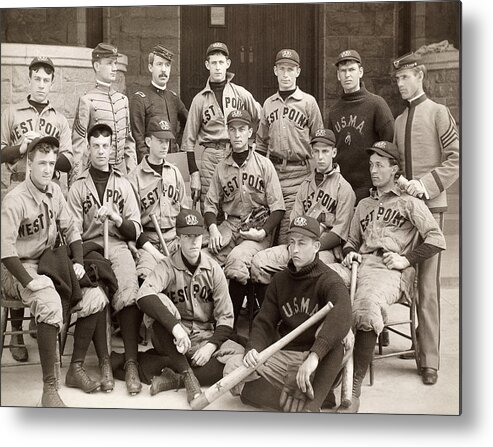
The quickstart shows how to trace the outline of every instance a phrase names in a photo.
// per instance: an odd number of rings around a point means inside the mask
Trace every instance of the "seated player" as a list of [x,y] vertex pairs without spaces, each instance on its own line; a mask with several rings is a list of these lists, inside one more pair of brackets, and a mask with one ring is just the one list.
[[347,409],[338,408],[342,412],[358,412],[360,403],[361,385],[372,358],[377,338],[384,326],[389,306],[399,300],[405,277],[402,271],[432,256],[445,249],[445,239],[437,223],[424,202],[400,190],[396,183],[400,164],[398,148],[392,143],[380,140],[367,150],[370,155],[370,172],[373,185],[370,196],[361,200],[358,204],[351,223],[348,240],[343,249],[345,257],[342,265],[330,265],[343,276],[348,277],[351,264],[355,260],[361,264],[358,270],[357,284],[353,307],[353,327],[355,331],[353,393],[352,405]]
[[129,241],[136,241],[141,231],[139,206],[134,192],[129,182],[118,169],[109,165],[109,159],[112,148],[112,130],[107,124],[95,124],[87,134],[89,145],[90,167],[80,174],[69,190],[68,199],[69,210],[74,217],[74,225],[81,234],[84,243],[91,241],[103,247],[103,222],[108,218],[108,253],[118,284],[118,290],[114,295],[111,303],[117,315],[125,350],[125,378],[127,390],[131,395],[139,393],[142,387],[138,373],[137,360],[139,330],[142,319],[142,314],[136,305],[136,297],[138,290],[138,283],[135,264],[127,243]]
[[226,375],[242,364],[249,367],[257,367],[258,353],[304,322],[330,301],[334,306],[319,327],[311,327],[280,351],[273,355],[232,392],[240,395],[243,402],[255,406],[277,410],[315,412],[319,411],[341,369],[344,352],[343,340],[348,333],[351,323],[351,308],[348,290],[339,276],[319,259],[318,254],[320,246],[320,224],[315,218],[304,215],[295,217],[291,222],[288,233],[290,260],[286,269],[274,275],[267,289],[264,302],[255,320],[246,349],[246,355],[232,357],[227,363],[224,371]]
[[[332,263],[338,260],[335,253],[346,240],[355,204],[355,195],[351,187],[341,174],[338,165],[332,162],[337,153],[334,133],[327,129],[318,129],[310,142],[315,163],[315,168],[311,175],[303,182],[296,196],[291,217],[305,214],[320,221],[321,231],[319,258],[326,264]],[[265,285],[269,284],[273,274],[284,269],[289,261],[289,251],[287,245],[283,244],[259,252],[253,258],[251,268],[251,279],[257,283],[255,288],[257,300],[261,304],[265,290]]]
[[[209,233],[209,252],[224,268],[225,275],[230,280],[229,286],[234,308],[235,322],[239,314],[246,292],[246,284],[250,276],[250,266],[253,256],[271,244],[271,234],[283,217],[285,208],[279,181],[272,162],[248,147],[248,140],[252,135],[252,120],[249,112],[242,110],[230,112],[227,118],[228,133],[231,141],[232,151],[217,166],[212,178],[204,206],[205,212],[204,217]],[[242,224],[257,212],[265,214],[265,219],[255,227],[242,230]],[[218,227],[216,218],[220,212],[225,212],[226,218]]]
[[154,268],[158,261],[163,259],[164,255],[160,250],[159,239],[152,221],[150,215],[155,214],[168,249],[170,256],[178,249],[178,240],[175,229],[176,217],[182,208],[190,208],[190,201],[186,195],[185,184],[183,178],[178,168],[165,160],[174,136],[170,129],[170,123],[162,117],[154,116],[149,121],[145,136],[145,142],[148,147],[149,154],[144,156],[142,160],[135,170],[131,172],[128,178],[134,189],[140,202],[141,218],[143,230],[137,241],[137,250],[133,249],[136,256],[137,272],[139,278],[142,282]]
[[[37,273],[41,257],[49,249],[54,249],[57,236],[57,225],[72,252],[73,272],[67,270],[69,279],[60,271],[55,272],[60,281],[70,281],[73,273],[78,281],[85,275],[81,237],[72,216],[68,211],[66,202],[58,185],[51,181],[57,159],[59,143],[56,138],[48,136],[34,139],[27,147],[27,162],[30,174],[27,178],[7,194],[2,204],[1,219],[2,231],[1,257],[3,262],[2,271],[2,289],[6,296],[19,299],[29,307],[36,320],[37,326],[37,339],[43,379],[43,391],[41,401],[42,407],[66,407],[57,390],[57,380],[55,372],[57,336],[63,322],[62,299],[49,276]],[[83,367],[86,352],[96,330],[96,326],[101,324],[105,307],[108,301],[105,294],[99,287],[82,289],[81,298],[77,305],[77,319],[74,335],[74,349],[70,366],[66,376],[66,385],[80,388],[86,392],[96,391],[102,383],[88,376]],[[101,336],[94,344],[106,346],[105,330],[96,332]]]
[[[152,379],[150,391],[152,396],[160,392],[185,386],[189,402],[201,392],[200,385],[211,385],[222,377],[224,365],[220,360],[222,358],[220,348],[231,337],[233,326],[233,310],[224,273],[216,261],[201,251],[203,230],[203,218],[198,211],[182,209],[176,220],[176,231],[180,239],[180,248],[173,256],[164,258],[148,276],[139,291],[137,299],[138,306],[152,319],[152,341],[155,349],[162,359],[162,373]],[[142,359],[140,367],[145,370],[156,366],[155,358],[153,363],[147,366]],[[235,352],[241,352],[237,343],[229,342],[228,346],[237,348]]]

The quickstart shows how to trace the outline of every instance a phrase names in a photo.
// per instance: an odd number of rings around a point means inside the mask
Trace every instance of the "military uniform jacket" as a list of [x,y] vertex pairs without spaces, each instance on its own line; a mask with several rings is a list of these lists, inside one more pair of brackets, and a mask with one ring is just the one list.
[[137,300],[148,295],[165,294],[175,305],[180,314],[182,320],[191,331],[198,330],[214,330],[215,326],[223,325],[232,328],[234,321],[232,304],[228,289],[227,281],[219,264],[206,254],[202,252],[200,256],[200,261],[194,274],[189,271],[183,263],[181,250],[178,250],[175,254],[162,260],[157,266],[147,277],[144,283],[139,290]]
[[193,151],[196,143],[203,145],[210,143],[229,142],[229,136],[227,130],[226,119],[230,112],[237,110],[247,110],[251,115],[253,124],[252,128],[256,128],[260,115],[261,110],[260,105],[246,89],[231,82],[234,75],[231,73],[227,73],[227,82],[224,88],[223,95],[223,110],[218,103],[215,94],[211,88],[208,80],[204,89],[195,96],[192,102],[189,113],[183,136],[181,151]]
[[429,99],[424,94],[411,103],[407,109],[396,118],[394,141],[399,150],[403,169],[408,179],[419,179],[426,189],[428,196],[426,202],[432,212],[443,212],[447,210],[446,190],[456,181],[459,175],[459,138],[456,124],[448,108]]
[[[68,200],[69,211],[74,215],[74,226],[81,233],[83,242],[93,241],[103,246],[103,224],[98,222],[95,217],[100,207],[104,205],[119,213],[122,218],[133,222],[136,228],[136,238],[140,235],[141,231],[140,214],[138,202],[132,187],[127,179],[123,177],[119,171],[112,169],[104,194],[104,201],[101,203],[94,183],[88,169],[86,169],[71,187],[68,194]],[[109,236],[119,239],[124,240],[118,229],[113,221],[109,220],[108,230]]]
[[317,186],[315,179],[315,171],[302,183],[296,196],[294,205],[290,216],[290,220],[298,216],[305,214],[318,220],[325,225],[327,232],[331,231],[343,240],[347,240],[350,223],[353,215],[356,198],[355,194],[350,185],[344,178],[340,172],[339,166],[335,165],[329,173],[325,174],[323,181]]
[[221,208],[229,216],[237,217],[243,219],[254,209],[262,206],[269,208],[270,212],[278,210],[286,210],[279,180],[273,164],[270,160],[250,149],[250,153],[241,167],[234,162],[231,150],[226,158],[218,164],[211,180],[210,186],[204,204],[204,213],[211,212],[217,216]]
[[74,224],[73,215],[68,211],[66,202],[59,186],[52,182],[48,185],[46,193],[40,192],[29,178],[19,184],[6,195],[2,203],[1,218],[2,231],[1,258],[18,257],[21,261],[38,260],[46,249],[54,247],[58,232],[57,221],[68,245],[81,239],[80,233]]
[[149,153],[149,150],[145,143],[145,138],[146,128],[150,118],[154,116],[165,117],[171,125],[171,130],[178,142],[180,142],[179,131],[183,132],[188,116],[188,111],[183,103],[176,93],[166,88],[163,90],[156,87],[152,84],[140,87],[132,96],[130,102],[130,117],[132,134],[136,142],[137,156],[139,163],[144,155]]
[[310,142],[316,131],[324,127],[320,110],[314,97],[304,92],[299,87],[284,101],[278,92],[268,98],[264,103],[258,131],[256,137],[257,150],[272,156],[290,161],[303,161],[312,157]]
[[389,251],[402,255],[409,254],[418,244],[419,236],[423,242],[442,249],[446,248],[445,240],[437,222],[424,202],[402,191],[395,185],[390,191],[378,197],[376,189],[372,189],[370,196],[361,200],[357,206],[351,223],[348,240],[344,247],[344,252],[349,248],[362,254],[366,254],[378,251]]
[[73,125],[72,140],[75,157],[79,164],[76,171],[76,176],[88,167],[89,151],[87,137],[88,130],[95,124],[102,123],[109,125],[113,131],[113,146],[110,156],[110,164],[118,165],[125,160],[127,172],[131,172],[137,165],[135,142],[130,131],[130,117],[127,97],[110,86],[97,82],[96,87],[80,97]]
[[[65,116],[56,110],[49,102],[39,115],[36,108],[30,104],[27,98],[19,104],[13,105],[6,109],[2,115],[1,121],[1,149],[12,146],[20,145],[23,139],[24,134],[30,131],[35,131],[39,133],[43,136],[52,136],[58,139],[60,144],[59,150],[59,154],[63,154],[73,166],[73,153],[70,128]],[[12,164],[7,164],[9,171],[13,173],[26,173],[26,153],[19,160]]]
[[151,212],[155,214],[160,224],[160,228],[165,232],[176,227],[176,218],[182,208],[191,208],[190,199],[187,197],[185,184],[182,176],[177,167],[170,163],[165,161],[163,164],[162,176],[149,166],[148,158],[146,155],[141,162],[128,178],[137,196],[140,205],[141,217],[141,221],[143,228],[155,232],[150,216]]

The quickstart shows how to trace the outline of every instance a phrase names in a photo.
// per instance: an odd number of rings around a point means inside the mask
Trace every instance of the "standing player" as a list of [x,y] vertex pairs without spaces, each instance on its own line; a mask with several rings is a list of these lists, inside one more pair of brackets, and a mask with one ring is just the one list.
[[[37,340],[43,378],[43,392],[40,404],[45,407],[65,407],[58,393],[55,372],[57,335],[63,322],[61,297],[56,290],[53,282],[48,276],[38,273],[41,258],[46,249],[55,248],[58,227],[66,240],[72,254],[73,268],[76,277],[79,281],[85,274],[80,234],[75,225],[59,186],[51,181],[55,168],[59,143],[56,138],[49,136],[34,138],[27,148],[27,163],[30,173],[26,179],[7,194],[3,202],[1,215],[2,231],[1,255],[2,261],[2,289],[7,296],[20,300],[29,307],[37,322]],[[91,392],[100,387],[101,383],[89,377],[82,366],[90,343],[107,303],[107,298],[100,288],[82,288],[82,297],[77,306],[77,320],[74,335],[74,350],[71,363],[66,377],[66,385],[80,388],[86,392]],[[106,346],[105,334],[103,330],[101,342]],[[61,277],[63,272],[56,272]]]
[[389,107],[383,98],[366,90],[362,79],[364,72],[360,55],[354,50],[345,50],[339,54],[336,61],[337,77],[344,91],[341,97],[329,110],[328,127],[335,132],[338,152],[335,160],[340,167],[341,172],[344,177],[351,185],[356,195],[356,202],[367,196],[372,185],[368,167],[369,157],[365,149],[377,141],[392,141],[394,129],[394,119]]
[[[201,204],[205,200],[211,177],[218,163],[224,158],[229,142],[229,138],[226,125],[226,118],[232,110],[247,110],[252,118],[253,127],[256,129],[260,114],[260,106],[246,89],[231,82],[235,74],[227,72],[231,64],[228,47],[223,42],[214,42],[207,48],[205,66],[209,72],[209,77],[204,89],[195,96],[191,105],[187,123],[185,127],[181,150],[187,152],[189,170],[191,178],[192,199],[197,200],[200,196]],[[194,151],[197,143],[204,149],[201,160],[200,175],[197,168]]]
[[[305,214],[317,220],[321,226],[320,249],[318,255],[322,262],[329,264],[337,261],[336,250],[340,250],[341,244],[345,243],[354,209],[355,201],[355,195],[351,187],[341,174],[338,165],[332,162],[337,153],[334,133],[328,129],[318,129],[311,142],[313,157],[316,164],[313,172],[301,185],[298,191],[290,218]],[[269,284],[273,274],[286,268],[289,260],[289,250],[287,245],[279,245],[257,253],[252,260],[251,271],[252,280],[261,284]],[[263,294],[260,287],[256,287],[257,297],[261,302]]]
[[280,181],[286,209],[285,216],[281,223],[279,234],[279,243],[286,243],[290,215],[296,195],[301,184],[310,173],[310,160],[312,156],[310,141],[315,135],[316,130],[323,128],[322,115],[314,97],[302,91],[297,85],[297,79],[301,72],[299,54],[293,49],[283,49],[277,53],[274,68],[274,73],[277,78],[279,90],[264,102],[261,120],[256,138],[257,148],[259,152],[267,155],[274,165]]
[[110,44],[100,42],[92,53],[92,63],[96,78],[96,87],[80,97],[73,125],[72,139],[74,154],[76,154],[76,165],[71,180],[75,181],[78,175],[88,167],[89,153],[87,134],[88,130],[97,124],[106,124],[111,128],[114,135],[109,163],[124,174],[131,172],[137,165],[135,142],[130,131],[130,117],[127,97],[113,88],[112,83],[116,80],[118,49]]
[[333,307],[320,325],[309,328],[284,348],[273,355],[245,380],[232,390],[232,394],[240,394],[244,403],[258,407],[287,411],[319,412],[342,366],[344,351],[343,341],[351,326],[351,306],[348,291],[341,278],[318,258],[320,227],[318,220],[305,215],[293,218],[289,230],[290,262],[282,272],[275,274],[267,290],[265,300],[254,322],[246,348],[246,355],[232,357],[227,363],[224,371],[226,375],[242,364],[248,367],[257,367],[259,352],[296,328],[330,301]]
[[[227,119],[228,131],[233,151],[218,164],[211,180],[210,187],[205,200],[204,217],[209,233],[209,251],[224,267],[225,274],[229,281],[230,292],[234,307],[235,322],[241,309],[246,290],[246,284],[250,276],[250,266],[253,256],[261,250],[267,248],[271,242],[271,234],[284,216],[284,203],[278,177],[272,164],[268,159],[249,148],[248,141],[253,132],[251,115],[245,110],[230,112]],[[261,209],[267,218],[257,226],[247,229],[242,229],[242,222]],[[217,217],[222,211],[227,215],[227,219],[217,226]]]
[[149,155],[145,155],[141,162],[128,178],[136,193],[140,203],[141,219],[143,230],[137,241],[137,275],[142,282],[154,268],[157,262],[165,257],[159,250],[159,239],[152,221],[150,215],[155,214],[165,241],[170,254],[174,254],[180,246],[176,234],[176,217],[182,208],[190,208],[190,201],[186,194],[185,183],[181,174],[177,167],[167,162],[166,157],[171,143],[174,139],[169,122],[162,117],[155,116],[150,119],[145,135],[145,141],[149,151]]
[[[171,131],[177,138],[176,144],[180,145],[179,130],[183,131],[188,115],[188,111],[181,100],[176,93],[167,88],[167,84],[169,80],[174,54],[162,45],[157,44],[148,55],[148,69],[151,74],[151,81],[148,85],[139,87],[139,90],[135,92],[131,99],[130,106],[130,115],[132,134],[135,139],[138,163],[140,163],[144,155],[149,153],[149,148],[146,144],[145,139],[146,130],[152,117],[157,116],[162,117],[171,124]],[[170,148],[170,152],[176,152],[174,145]]]
[[112,305],[117,314],[125,351],[125,379],[128,392],[133,395],[140,392],[142,386],[139,377],[137,365],[138,337],[142,316],[135,302],[138,289],[138,282],[134,260],[127,244],[128,241],[136,241],[141,232],[139,205],[132,187],[126,178],[115,168],[111,166],[109,162],[112,149],[112,130],[107,124],[97,124],[88,131],[90,167],[83,172],[70,188],[68,198],[69,208],[74,217],[74,225],[81,234],[84,242],[92,241],[103,247],[103,221],[108,219],[109,234],[108,243],[109,259],[118,282],[118,289],[113,298]]
[[[1,116],[1,163],[6,163],[7,167],[10,172],[10,190],[26,179],[27,151],[28,146],[37,136],[51,136],[59,140],[60,146],[54,173],[55,178],[60,179],[60,172],[69,172],[72,167],[73,159],[72,145],[69,125],[65,117],[51,105],[48,99],[48,95],[53,85],[55,73],[55,68],[51,58],[40,56],[34,58],[29,65],[28,92],[27,98],[19,104],[8,107]],[[12,336],[12,344],[19,346],[10,348],[13,358],[18,361],[24,362],[28,360],[28,352],[25,346],[22,333]],[[14,330],[18,331],[22,330],[23,309],[11,309],[11,323]]]
[[[396,120],[394,141],[397,145],[403,164],[403,170],[409,182],[406,191],[413,196],[422,197],[442,229],[443,227],[443,214],[447,209],[447,200],[446,191],[459,177],[459,138],[456,124],[448,108],[429,99],[423,89],[423,82],[426,75],[426,67],[420,63],[420,56],[410,53],[394,61],[395,76],[401,97],[408,102],[408,107]],[[438,378],[440,331],[440,253],[420,263],[418,270],[419,303],[418,310],[419,331],[418,337],[423,383],[431,385],[435,384]]]

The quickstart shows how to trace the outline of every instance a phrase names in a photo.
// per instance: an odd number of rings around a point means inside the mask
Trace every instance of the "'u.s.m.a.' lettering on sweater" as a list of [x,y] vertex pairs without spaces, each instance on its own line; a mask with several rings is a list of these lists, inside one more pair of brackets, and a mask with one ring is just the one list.
[[291,318],[297,314],[304,314],[310,317],[315,314],[319,310],[318,303],[312,304],[310,297],[297,297],[295,296],[288,301],[282,305],[282,310],[287,318]]

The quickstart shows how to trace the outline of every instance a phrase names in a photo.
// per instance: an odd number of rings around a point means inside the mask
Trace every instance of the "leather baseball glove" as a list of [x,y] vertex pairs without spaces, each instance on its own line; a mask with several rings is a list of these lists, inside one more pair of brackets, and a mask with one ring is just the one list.
[[240,230],[244,231],[248,231],[250,228],[261,229],[266,221],[270,214],[270,210],[265,207],[259,207],[254,209],[241,221]]

